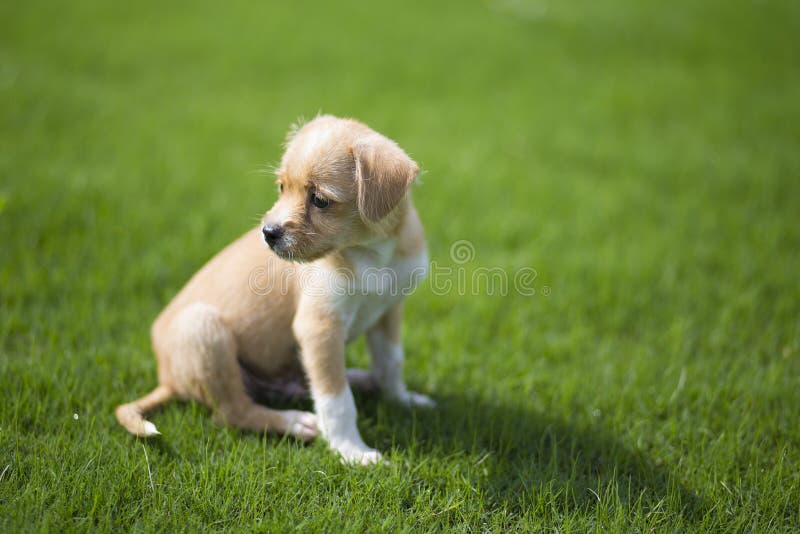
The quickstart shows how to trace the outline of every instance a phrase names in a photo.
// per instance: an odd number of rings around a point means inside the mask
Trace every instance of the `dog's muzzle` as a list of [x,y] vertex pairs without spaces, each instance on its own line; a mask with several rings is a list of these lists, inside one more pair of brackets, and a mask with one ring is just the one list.
[[282,226],[278,225],[264,225],[262,229],[263,236],[265,241],[269,246],[270,248],[274,249],[284,235],[284,230]]

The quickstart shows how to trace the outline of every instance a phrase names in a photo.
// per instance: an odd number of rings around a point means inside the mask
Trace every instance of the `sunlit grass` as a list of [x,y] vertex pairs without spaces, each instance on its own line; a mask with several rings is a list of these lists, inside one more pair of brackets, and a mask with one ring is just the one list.
[[[399,5],[199,3],[6,2],[0,6],[0,307],[0,530],[335,530],[792,531],[800,520],[800,284],[800,122],[799,3],[786,1],[614,2],[537,1]],[[409,301],[405,331],[409,383],[440,401],[434,411],[409,412],[370,397],[358,397],[361,430],[367,442],[389,453],[390,465],[368,471],[343,467],[324,447],[217,428],[197,404],[173,404],[153,418],[164,436],[148,443],[129,437],[113,418],[113,406],[149,391],[157,381],[147,330],[158,311],[204,261],[250,226],[275,198],[271,178],[258,171],[278,160],[288,124],[320,111],[359,118],[398,141],[426,170],[413,196],[425,223],[432,261],[468,275],[481,268],[533,269],[535,294],[441,291],[427,283]],[[452,260],[451,245],[467,239],[475,255],[463,264]],[[352,364],[366,364],[363,343],[348,352]]]

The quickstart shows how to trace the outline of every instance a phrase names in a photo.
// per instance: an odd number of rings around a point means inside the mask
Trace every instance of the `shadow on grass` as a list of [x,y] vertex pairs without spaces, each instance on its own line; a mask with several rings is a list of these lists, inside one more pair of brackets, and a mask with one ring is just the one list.
[[586,428],[507,404],[486,402],[463,396],[437,396],[438,406],[432,410],[418,409],[411,411],[391,406],[363,395],[357,400],[362,416],[380,419],[382,424],[368,436],[374,437],[381,448],[391,446],[409,451],[414,455],[447,458],[468,454],[477,459],[470,475],[481,482],[488,508],[503,507],[520,514],[546,492],[547,507],[559,513],[569,513],[578,510],[592,511],[601,504],[611,510],[620,506],[643,513],[679,513],[687,523],[701,522],[710,509],[702,497],[680,483],[666,467],[657,465],[645,452],[628,448],[596,424]]
[[[711,511],[710,504],[695,492],[684,486],[668,468],[657,464],[643,451],[630,448],[608,433],[599,423],[584,427],[506,403],[495,403],[460,395],[436,396],[437,408],[410,410],[387,403],[370,394],[355,392],[364,439],[386,453],[391,449],[406,451],[410,457],[446,462],[454,459],[465,467],[460,473],[480,487],[487,509],[505,509],[514,514],[521,514],[545,500],[549,512],[567,515],[579,510],[590,514],[600,508],[626,513],[659,514],[679,514],[687,524],[702,523],[703,517]],[[273,399],[268,403],[271,408],[313,410],[313,405],[308,398]],[[150,447],[169,457],[180,456],[167,439],[147,441]],[[283,438],[269,434],[266,438],[275,445]],[[465,465],[463,459],[468,456],[476,459]]]

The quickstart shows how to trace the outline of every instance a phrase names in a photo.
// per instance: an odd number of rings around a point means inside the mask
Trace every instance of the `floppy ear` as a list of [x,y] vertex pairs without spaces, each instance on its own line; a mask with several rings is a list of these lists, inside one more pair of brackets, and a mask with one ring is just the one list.
[[407,190],[416,177],[419,171],[417,164],[394,142],[378,134],[358,141],[353,147],[356,167],[355,171],[358,194],[357,201],[358,208],[363,218],[372,222],[377,222],[389,214],[403,198]]

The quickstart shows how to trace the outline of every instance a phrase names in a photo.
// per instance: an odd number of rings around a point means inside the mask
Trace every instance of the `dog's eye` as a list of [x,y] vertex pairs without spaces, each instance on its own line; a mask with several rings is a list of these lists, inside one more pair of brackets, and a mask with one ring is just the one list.
[[282,193],[284,189],[284,185],[281,183],[277,184],[279,185],[279,192]]
[[329,200],[312,192],[310,198],[312,204],[319,209],[323,209],[328,207],[330,203]]

